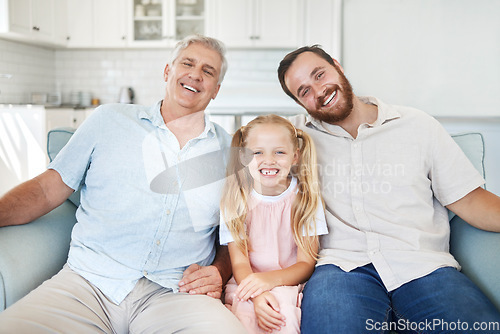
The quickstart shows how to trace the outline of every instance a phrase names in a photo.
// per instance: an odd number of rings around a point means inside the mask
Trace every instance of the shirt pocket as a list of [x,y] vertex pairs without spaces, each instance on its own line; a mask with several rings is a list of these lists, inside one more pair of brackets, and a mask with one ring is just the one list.
[[372,169],[381,181],[387,184],[397,186],[403,186],[412,185],[416,183],[418,179],[421,164],[422,164],[419,144],[407,143],[397,142],[399,143],[391,143],[387,145],[377,147],[376,152],[376,162]]

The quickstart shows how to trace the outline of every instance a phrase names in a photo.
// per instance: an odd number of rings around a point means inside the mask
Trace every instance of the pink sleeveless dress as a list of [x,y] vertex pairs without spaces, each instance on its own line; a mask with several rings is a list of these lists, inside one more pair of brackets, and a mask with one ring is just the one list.
[[[263,196],[253,191],[249,204],[249,211],[246,222],[247,232],[249,237],[251,250],[249,254],[250,263],[254,272],[264,272],[286,268],[296,263],[297,257],[297,247],[293,237],[291,226],[291,207],[296,194],[296,187],[290,187],[279,196]],[[285,316],[286,325],[278,333],[300,333],[300,307],[302,295],[302,286],[284,286],[276,287],[270,291],[280,304],[280,313]],[[259,328],[257,322],[252,301],[239,301],[235,296],[237,285],[232,277],[226,286],[225,295],[227,306],[239,319],[250,333],[266,333]]]

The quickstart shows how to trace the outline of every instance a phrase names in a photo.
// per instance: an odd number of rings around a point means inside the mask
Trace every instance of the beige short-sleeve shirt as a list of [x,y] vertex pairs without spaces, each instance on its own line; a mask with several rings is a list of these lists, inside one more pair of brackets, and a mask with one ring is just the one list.
[[441,267],[449,266],[459,268],[459,264],[449,252],[449,239],[450,231],[446,205],[453,203],[483,184],[484,180],[458,146],[440,124],[435,119],[423,112],[412,108],[388,105],[373,97],[361,97],[362,102],[378,105],[378,118],[373,124],[361,124],[355,139],[341,127],[318,121],[307,115],[301,115],[291,118],[292,123],[304,130],[312,137],[317,149],[322,193],[326,207],[326,216],[329,234],[321,237],[321,250],[318,265],[335,264],[347,272],[372,262],[386,287],[390,291],[414,279],[424,276]]

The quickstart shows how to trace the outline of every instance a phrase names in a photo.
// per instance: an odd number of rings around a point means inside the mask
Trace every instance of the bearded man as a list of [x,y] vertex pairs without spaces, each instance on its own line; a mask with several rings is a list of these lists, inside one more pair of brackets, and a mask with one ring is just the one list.
[[[461,323],[471,330],[476,322],[500,322],[500,313],[476,286],[464,275],[458,271],[459,265],[449,251],[450,231],[447,208],[475,227],[491,231],[500,232],[500,198],[481,187],[484,181],[458,146],[438,122],[424,112],[412,108],[388,105],[374,97],[359,97],[355,95],[339,63],[317,46],[301,48],[290,53],[280,62],[278,76],[283,89],[288,95],[307,110],[308,114],[292,117],[292,122],[311,136],[316,144],[322,193],[325,203],[329,234],[321,237],[320,257],[314,273],[305,288],[302,306],[301,333],[362,333],[369,331],[411,330],[436,321],[451,324]],[[445,332],[442,328],[425,328],[425,332]]]

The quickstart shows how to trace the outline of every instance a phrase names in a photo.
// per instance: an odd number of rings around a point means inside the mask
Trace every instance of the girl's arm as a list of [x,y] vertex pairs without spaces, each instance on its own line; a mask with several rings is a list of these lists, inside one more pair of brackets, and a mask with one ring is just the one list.
[[[253,298],[265,291],[268,291],[277,286],[291,286],[303,283],[309,279],[313,272],[316,263],[317,262],[299,248],[297,252],[297,262],[291,266],[284,269],[267,272],[253,273],[248,262],[248,257],[245,256],[248,267],[248,271],[245,271],[245,275],[239,276],[240,282],[236,276],[234,264],[233,265],[233,273],[237,282],[239,285],[236,291],[236,296],[243,300],[248,300],[249,298]],[[318,247],[318,241],[317,237],[310,237],[314,239],[314,249],[317,253]],[[231,261],[232,259],[232,252],[231,254]]]
[[249,275],[253,273],[249,260],[248,256],[241,251],[238,246],[233,242],[228,243],[228,247],[231,263],[233,275],[235,279],[238,284]]

